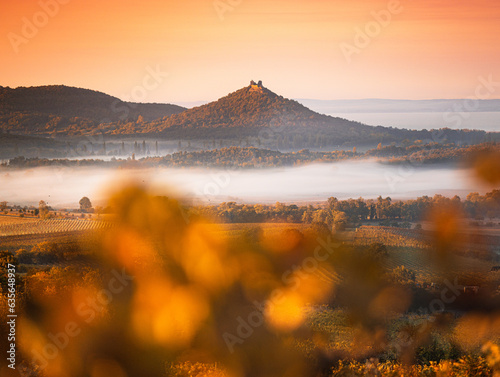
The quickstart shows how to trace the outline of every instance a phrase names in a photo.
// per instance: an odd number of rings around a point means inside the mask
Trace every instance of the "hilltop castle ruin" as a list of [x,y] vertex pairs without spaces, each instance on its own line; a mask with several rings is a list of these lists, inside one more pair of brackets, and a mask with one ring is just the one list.
[[263,85],[261,80],[256,84],[254,80],[251,80],[250,85],[250,90],[253,91],[258,91],[262,92]]

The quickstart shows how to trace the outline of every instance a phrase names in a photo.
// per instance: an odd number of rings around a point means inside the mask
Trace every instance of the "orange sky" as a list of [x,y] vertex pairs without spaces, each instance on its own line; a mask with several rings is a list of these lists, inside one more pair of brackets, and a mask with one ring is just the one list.
[[[169,74],[156,82],[147,79],[149,90],[142,92],[144,102],[174,102],[216,99],[247,84],[250,79],[263,80],[265,86],[278,93],[291,98],[339,99],[344,98],[461,98],[473,95],[481,77],[491,77],[500,82],[500,2],[496,0],[389,0],[163,0],[138,1],[128,0],[62,0],[54,9],[54,0],[0,0],[0,85],[12,87],[53,84],[62,84],[99,90],[124,99],[134,97],[150,69],[158,69]],[[375,20],[371,12],[387,10],[390,2],[399,3],[402,11],[391,15],[391,21],[371,37],[368,44],[346,59],[340,47],[342,43],[353,46],[357,28],[363,29]],[[25,19],[39,25],[34,36],[25,33]],[[222,14],[222,20],[214,4],[236,4]],[[500,98],[500,84],[491,94],[491,98]],[[40,4],[52,4],[49,16]]]

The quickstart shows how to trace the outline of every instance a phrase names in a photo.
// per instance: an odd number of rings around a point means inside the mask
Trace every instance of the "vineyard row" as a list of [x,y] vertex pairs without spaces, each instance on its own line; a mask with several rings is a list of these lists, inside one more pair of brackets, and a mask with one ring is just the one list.
[[7,236],[30,235],[42,234],[61,233],[80,231],[99,230],[108,228],[112,225],[110,222],[90,220],[74,219],[50,219],[46,220],[41,220],[32,222],[0,225],[0,237]]

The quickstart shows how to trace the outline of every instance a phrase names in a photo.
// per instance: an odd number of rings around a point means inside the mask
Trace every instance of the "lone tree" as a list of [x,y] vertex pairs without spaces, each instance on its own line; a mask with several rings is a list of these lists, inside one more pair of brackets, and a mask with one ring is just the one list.
[[89,198],[88,197],[84,197],[79,201],[80,209],[83,212],[88,212],[91,208],[92,210],[92,204]]
[[42,199],[39,203],[39,215],[41,219],[46,219],[50,217],[49,209],[45,201],[43,200]]

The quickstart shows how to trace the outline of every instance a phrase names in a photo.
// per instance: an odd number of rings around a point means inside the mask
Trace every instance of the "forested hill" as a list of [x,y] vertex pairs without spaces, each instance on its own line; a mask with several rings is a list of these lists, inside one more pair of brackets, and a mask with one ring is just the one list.
[[271,148],[311,148],[345,144],[361,145],[394,142],[400,142],[406,139],[439,142],[475,143],[498,140],[499,134],[488,134],[483,131],[465,131],[448,129],[441,131],[416,131],[386,127],[372,127],[361,123],[317,113],[307,108],[296,101],[287,99],[252,81],[251,84],[214,102],[187,110],[181,113],[141,124],[131,122],[127,124],[110,125],[110,133],[142,133],[176,139],[246,139],[259,146],[265,145]]
[[151,122],[142,127],[140,131],[148,133],[184,134],[186,130],[190,130],[191,135],[203,137],[207,135],[233,137],[257,136],[264,127],[274,135],[294,130],[302,134],[309,131],[328,130],[336,133],[338,137],[346,136],[352,129],[361,132],[368,132],[374,128],[359,123],[316,113],[295,101],[287,99],[260,85],[252,84],[209,104],[190,109],[185,112]]
[[487,133],[483,131],[452,130],[434,131],[417,131],[386,127],[373,127],[356,122],[317,113],[294,101],[276,94],[259,83],[252,83],[214,102],[187,110],[173,105],[127,103],[102,93],[88,90],[59,86],[11,89],[0,87],[0,131],[22,134],[49,136],[76,136],[96,134],[121,135],[147,135],[154,138],[175,139],[236,140],[239,146],[244,138],[248,144],[276,149],[320,148],[341,145],[360,145],[420,140],[436,142],[475,143],[500,140],[499,133]]
[[101,123],[125,121],[136,121],[141,117],[141,121],[149,121],[184,111],[183,107],[167,104],[147,104],[123,102],[117,98],[95,91],[65,86],[42,86],[38,87],[21,87],[14,89],[6,87],[0,87],[0,130],[15,133],[47,135],[79,135],[95,131]]

